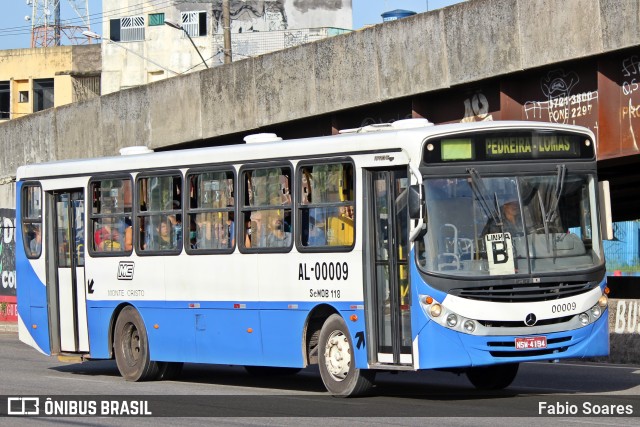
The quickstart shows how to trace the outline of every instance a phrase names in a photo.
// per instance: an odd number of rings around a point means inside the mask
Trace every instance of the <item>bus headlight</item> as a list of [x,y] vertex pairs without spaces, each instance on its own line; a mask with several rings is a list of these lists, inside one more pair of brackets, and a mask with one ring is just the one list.
[[446,321],[448,326],[450,327],[454,327],[457,325],[458,321],[458,319],[456,315],[452,313],[451,313],[447,316]]
[[597,306],[592,307],[591,311],[591,315],[596,319],[601,315],[601,309],[598,304]]
[[598,306],[602,307],[603,308],[607,306],[608,304],[608,298],[606,295],[602,295],[598,300]]
[[441,305],[436,303],[436,304],[431,305],[430,309],[429,307],[430,315],[433,317],[438,317],[441,315],[442,311],[442,307]]
[[582,313],[579,315],[579,319],[582,324],[586,326],[589,322],[589,318],[588,314],[584,313]]
[[463,325],[464,329],[469,333],[471,333],[475,330],[476,326],[475,322],[472,320],[466,320]]
[[429,317],[438,324],[444,327],[459,333],[472,334],[478,334],[478,329],[483,330],[481,322],[467,318],[451,310],[437,301],[429,295],[419,295],[419,300],[425,315]]

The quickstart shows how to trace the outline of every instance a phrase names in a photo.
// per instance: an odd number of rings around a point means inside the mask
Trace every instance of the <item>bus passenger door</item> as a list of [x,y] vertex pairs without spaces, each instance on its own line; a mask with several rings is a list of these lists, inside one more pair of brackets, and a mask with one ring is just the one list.
[[48,253],[48,288],[47,293],[51,330],[52,354],[85,352],[89,352],[86,304],[84,261],[85,226],[84,221],[85,211],[84,194],[82,189],[48,192],[49,214],[46,226],[50,228],[52,237]]
[[366,296],[368,307],[367,317],[369,334],[368,342],[375,344],[370,347],[370,359],[377,364],[412,365],[412,344],[410,322],[410,300],[408,274],[408,226],[407,195],[408,183],[407,168],[381,169],[365,171],[365,193],[364,240],[367,265],[365,275],[367,281]]

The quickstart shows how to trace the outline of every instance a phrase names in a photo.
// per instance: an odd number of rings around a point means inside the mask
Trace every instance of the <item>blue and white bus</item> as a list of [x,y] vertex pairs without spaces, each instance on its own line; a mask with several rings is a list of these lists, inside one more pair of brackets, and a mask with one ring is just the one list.
[[284,141],[272,134],[251,135],[245,144],[164,152],[131,146],[115,157],[75,160],[21,166],[17,173],[17,264],[19,339],[45,354],[86,360],[115,359],[121,375],[131,381],[175,378],[185,362],[242,365],[251,373],[292,373],[317,363],[326,388],[335,396],[359,395],[370,389],[377,371],[411,371],[435,369],[464,373],[477,388],[494,389],[510,386],[521,362],[608,355],[607,293],[602,241],[609,220],[599,219],[608,199],[597,179],[595,137],[589,130],[573,126],[528,122],[493,122],[434,126],[422,118],[343,131],[340,135]]

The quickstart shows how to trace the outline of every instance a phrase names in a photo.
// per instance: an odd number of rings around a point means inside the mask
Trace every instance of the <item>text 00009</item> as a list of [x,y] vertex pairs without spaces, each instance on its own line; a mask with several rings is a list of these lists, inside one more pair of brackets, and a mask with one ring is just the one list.
[[312,280],[313,277],[317,281],[322,280],[347,280],[349,275],[349,270],[347,262],[316,262],[313,264],[299,263],[299,271],[298,280]]
[[552,305],[552,313],[558,313],[567,312],[575,310],[577,306],[575,302],[567,302],[569,303],[556,304]]

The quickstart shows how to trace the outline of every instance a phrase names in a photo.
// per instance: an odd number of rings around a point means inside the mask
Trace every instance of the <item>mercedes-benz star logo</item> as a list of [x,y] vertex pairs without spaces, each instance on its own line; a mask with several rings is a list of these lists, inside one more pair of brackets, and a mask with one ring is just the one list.
[[536,324],[537,320],[537,319],[535,315],[536,314],[530,313],[526,316],[524,323],[528,326],[533,326]]

